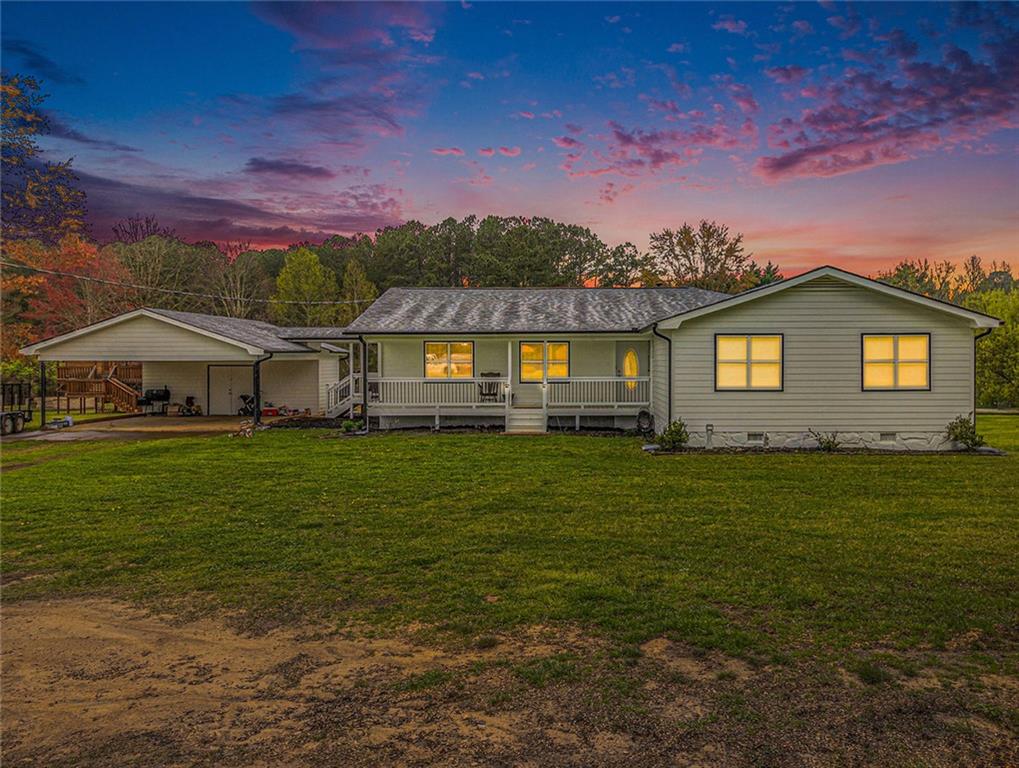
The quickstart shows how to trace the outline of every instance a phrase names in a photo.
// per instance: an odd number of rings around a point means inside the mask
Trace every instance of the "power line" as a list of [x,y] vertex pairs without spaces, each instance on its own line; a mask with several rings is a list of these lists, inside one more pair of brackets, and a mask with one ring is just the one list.
[[26,270],[37,273],[63,277],[121,287],[150,291],[156,291],[170,294],[227,301],[245,301],[255,303],[265,303],[307,305],[367,304],[365,300],[304,301],[233,297],[228,296],[136,284],[77,274],[19,264],[0,259],[0,266]]

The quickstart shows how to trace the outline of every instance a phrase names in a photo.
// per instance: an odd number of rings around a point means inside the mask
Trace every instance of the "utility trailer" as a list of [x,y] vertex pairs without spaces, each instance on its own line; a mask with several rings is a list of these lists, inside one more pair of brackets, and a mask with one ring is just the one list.
[[33,419],[32,387],[30,383],[16,382],[4,382],[0,387],[0,431],[3,435],[16,434],[23,431],[26,424]]

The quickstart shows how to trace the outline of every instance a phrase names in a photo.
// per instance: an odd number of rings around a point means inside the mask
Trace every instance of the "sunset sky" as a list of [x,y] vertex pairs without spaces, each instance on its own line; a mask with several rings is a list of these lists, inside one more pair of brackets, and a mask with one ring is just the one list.
[[286,244],[418,219],[426,223],[469,214],[540,215],[589,226],[611,245],[628,239],[643,248],[651,231],[711,217],[743,233],[757,260],[776,260],[789,274],[825,262],[868,274],[903,258],[1019,259],[1019,8],[1000,5],[788,3],[721,4],[520,3],[382,4],[2,3],[3,67],[44,80],[53,134],[42,142],[52,159],[71,157],[87,192],[92,234],[107,240],[112,222],[131,214],[153,214],[186,238]]

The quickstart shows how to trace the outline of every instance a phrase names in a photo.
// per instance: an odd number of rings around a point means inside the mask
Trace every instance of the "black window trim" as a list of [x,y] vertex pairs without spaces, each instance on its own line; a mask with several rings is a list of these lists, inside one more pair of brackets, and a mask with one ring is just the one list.
[[[784,392],[785,376],[785,345],[784,332],[767,332],[757,331],[751,332],[729,331],[727,332],[716,332],[713,337],[713,373],[714,391],[720,393],[779,393]],[[721,337],[735,336],[752,337],[756,336],[780,338],[780,387],[774,388],[750,387],[749,382],[750,366],[752,362],[748,345],[747,357],[748,375],[748,386],[740,388],[734,387],[719,387],[717,374],[718,368],[718,352],[717,339]]]
[[[933,369],[932,333],[928,331],[867,331],[860,333],[859,351],[860,355],[860,391],[866,393],[932,392]],[[865,360],[864,341],[867,336],[890,336],[896,339],[894,346],[896,353],[898,345],[897,338],[903,336],[927,336],[927,387],[866,387],[864,376]],[[898,366],[897,358],[893,361],[893,365]],[[897,380],[897,369],[895,373]]]

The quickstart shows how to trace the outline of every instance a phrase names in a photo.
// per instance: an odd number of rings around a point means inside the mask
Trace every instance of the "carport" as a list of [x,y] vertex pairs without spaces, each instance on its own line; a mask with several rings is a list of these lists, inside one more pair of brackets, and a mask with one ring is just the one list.
[[242,404],[242,395],[254,396],[256,419],[264,402],[315,413],[326,411],[327,389],[338,381],[340,372],[339,359],[347,352],[324,341],[342,338],[342,328],[300,328],[300,339],[283,337],[292,330],[253,320],[149,308],[142,308],[36,343],[21,350],[23,354],[36,356],[40,362],[41,385],[45,380],[45,363],[52,361],[136,361],[142,363],[142,390],[169,389],[171,403],[183,403],[190,396],[206,415],[219,416],[236,415]]

